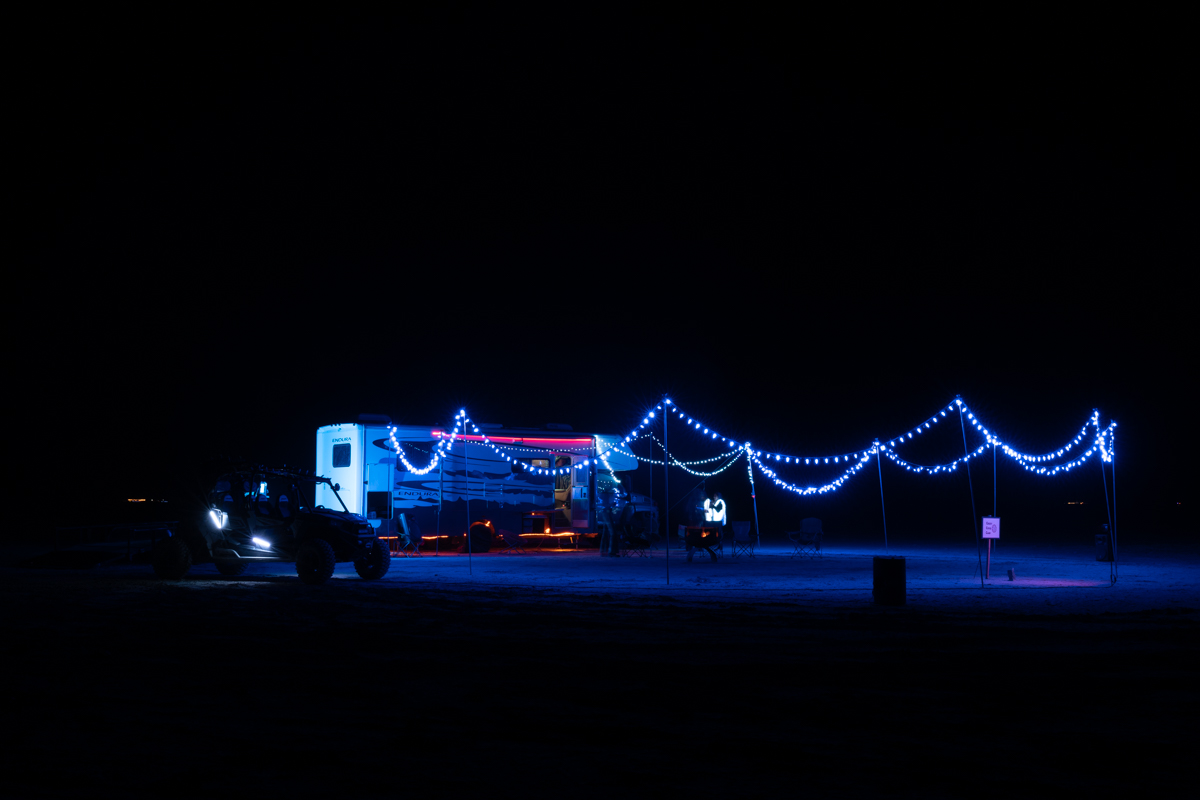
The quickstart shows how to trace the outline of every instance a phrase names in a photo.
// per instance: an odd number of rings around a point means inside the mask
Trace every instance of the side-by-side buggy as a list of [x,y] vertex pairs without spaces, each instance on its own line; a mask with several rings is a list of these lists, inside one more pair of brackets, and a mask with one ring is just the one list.
[[[159,578],[181,579],[194,563],[213,562],[222,576],[237,577],[253,562],[294,562],[298,576],[307,584],[321,584],[330,578],[337,562],[352,562],[363,579],[381,579],[391,566],[389,549],[363,515],[351,512],[342,501],[337,483],[299,470],[275,469],[258,466],[234,469],[218,478],[210,494],[207,515],[194,530],[177,532],[158,543],[153,554],[153,567]],[[322,487],[321,502],[337,501],[337,509],[314,504],[318,486]]]

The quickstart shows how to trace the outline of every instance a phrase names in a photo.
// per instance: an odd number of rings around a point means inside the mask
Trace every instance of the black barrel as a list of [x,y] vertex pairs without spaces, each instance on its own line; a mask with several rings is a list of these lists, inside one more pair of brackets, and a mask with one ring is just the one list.
[[874,576],[873,583],[873,595],[875,604],[892,605],[904,605],[906,601],[906,572],[905,557],[899,556],[875,556],[873,563]]

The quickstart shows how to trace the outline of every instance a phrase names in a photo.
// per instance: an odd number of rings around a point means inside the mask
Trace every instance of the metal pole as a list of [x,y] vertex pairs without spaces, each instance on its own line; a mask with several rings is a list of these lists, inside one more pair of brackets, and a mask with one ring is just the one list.
[[443,506],[444,494],[444,475],[445,457],[439,460],[439,500],[437,514],[437,524],[435,542],[435,557],[439,556],[440,544],[440,526]]
[[883,490],[881,464],[881,457],[880,453],[881,447],[877,438],[874,443],[877,459],[877,466],[879,474],[879,478],[881,495],[881,510],[883,517],[883,526],[885,541],[885,555],[889,555],[888,540],[886,530],[886,513]]
[[664,540],[666,544],[666,566],[667,586],[670,582],[669,561],[670,542],[669,525],[669,462],[668,437],[668,410],[669,400],[664,397],[662,405],[663,416],[664,448],[664,506],[665,510],[664,517]]
[[967,470],[972,509],[972,521],[973,533],[976,539],[978,567],[981,584],[981,589],[984,585],[984,571],[980,546],[980,538],[977,521],[973,491],[973,483],[971,477],[967,446],[965,436],[965,425],[962,415],[961,397],[956,394],[956,402],[960,419],[960,424],[964,445],[964,462],[967,466]]
[[[1099,462],[1100,464],[1102,481],[1104,488],[1106,504],[1106,512],[1109,520],[1108,529],[1108,546],[1112,549],[1114,562],[1110,562],[1110,583],[1112,582],[1112,572],[1113,568],[1111,564],[1115,564],[1116,552],[1114,544],[1113,546],[1114,538],[1113,512],[1110,505],[1108,487],[1108,483],[1104,473],[1104,463],[1102,454],[1100,454]],[[1094,413],[1096,417],[1098,426],[1099,413],[1098,409],[1094,409]],[[1115,493],[1115,480],[1114,482],[1114,495]]]
[[1101,472],[1102,482],[1104,489],[1106,504],[1106,514],[1109,520],[1109,523],[1106,529],[1108,533],[1110,548],[1111,544],[1112,517],[1110,505],[1107,480],[1104,471],[1102,456],[1099,460]]
[[1112,566],[1111,583],[1115,583],[1117,579],[1117,573],[1119,572],[1118,559],[1118,551],[1116,535],[1116,499],[1115,476],[1115,431],[1111,440],[1110,450],[1112,479],[1112,523],[1111,538],[1113,550],[1113,559]]
[[464,432],[464,481],[466,504],[467,539],[469,563],[469,576],[473,577],[472,552],[470,515],[469,512],[470,507],[469,466],[469,458],[467,448],[467,439]]
[[747,452],[748,464],[748,471],[751,489],[751,493],[754,515],[756,534],[756,548],[761,550],[761,531],[757,509],[755,485],[753,478],[751,453],[749,442],[745,446]]

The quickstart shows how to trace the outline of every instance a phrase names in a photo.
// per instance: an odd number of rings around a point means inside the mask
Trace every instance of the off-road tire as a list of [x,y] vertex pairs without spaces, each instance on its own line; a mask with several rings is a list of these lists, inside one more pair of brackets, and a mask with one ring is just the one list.
[[157,577],[166,580],[178,580],[184,577],[190,569],[192,562],[192,552],[181,536],[175,535],[157,543],[152,554],[152,566]]
[[249,561],[241,559],[216,559],[214,562],[219,573],[223,576],[229,578],[234,578],[243,574],[249,566]]
[[309,585],[320,585],[327,581],[333,574],[336,563],[336,558],[332,546],[326,541],[322,539],[310,539],[301,545],[297,553],[295,564],[296,571],[301,581]]
[[380,579],[386,575],[390,567],[391,556],[389,546],[387,541],[376,539],[371,549],[363,558],[355,560],[354,565],[356,571],[361,578],[368,580]]

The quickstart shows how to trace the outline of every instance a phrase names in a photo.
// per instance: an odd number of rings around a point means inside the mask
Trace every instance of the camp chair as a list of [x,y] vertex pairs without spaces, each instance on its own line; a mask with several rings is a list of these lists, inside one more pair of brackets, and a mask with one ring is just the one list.
[[621,533],[621,557],[628,557],[638,556],[643,557],[648,557],[646,550],[649,546],[649,541],[639,533],[627,532]]
[[415,518],[408,514],[401,513],[399,515],[404,531],[403,543],[397,554],[407,556],[411,555],[421,557],[420,546],[422,542],[420,527]]
[[816,518],[807,518],[802,520],[800,530],[788,532],[788,537],[794,543],[793,558],[797,555],[823,557],[821,546],[823,533],[821,520]]
[[527,554],[522,545],[522,541],[519,534],[501,528],[498,533],[504,545],[498,552],[498,554]]
[[750,535],[750,528],[751,524],[749,521],[739,522],[736,521],[731,523],[733,534],[733,554],[735,558],[739,555],[744,554],[751,558],[755,557],[754,548],[754,541]]

